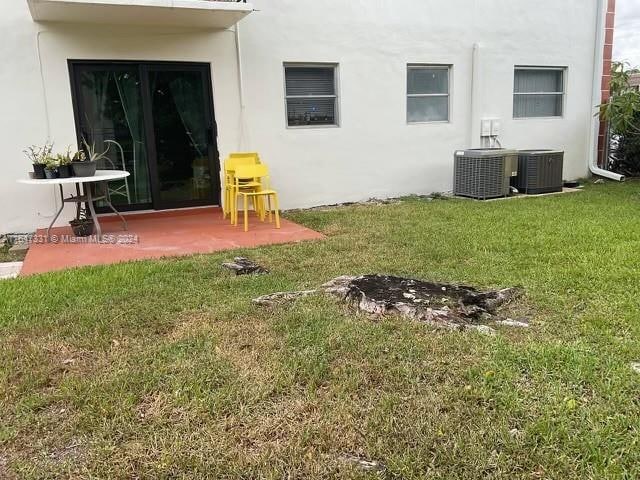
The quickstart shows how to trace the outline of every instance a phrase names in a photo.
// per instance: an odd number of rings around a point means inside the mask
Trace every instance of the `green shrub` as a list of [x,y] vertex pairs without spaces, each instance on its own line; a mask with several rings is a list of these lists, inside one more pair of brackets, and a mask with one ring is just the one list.
[[[631,130],[621,135],[615,135],[612,141],[612,145],[610,157],[610,169],[628,176],[640,177],[640,132]],[[636,113],[638,124],[640,124],[640,113]]]

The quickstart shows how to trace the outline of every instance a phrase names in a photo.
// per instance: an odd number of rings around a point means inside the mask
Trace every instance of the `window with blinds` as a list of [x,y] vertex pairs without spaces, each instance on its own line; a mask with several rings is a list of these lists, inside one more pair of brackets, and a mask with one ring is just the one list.
[[285,64],[285,87],[287,122],[288,127],[313,126],[338,126],[338,98],[336,84],[337,65],[315,64]]
[[514,83],[514,101],[513,114],[514,118],[526,118],[559,117],[563,116],[565,89],[565,68],[521,67],[516,67]]
[[450,66],[408,65],[407,78],[407,123],[445,122],[449,121],[450,81]]

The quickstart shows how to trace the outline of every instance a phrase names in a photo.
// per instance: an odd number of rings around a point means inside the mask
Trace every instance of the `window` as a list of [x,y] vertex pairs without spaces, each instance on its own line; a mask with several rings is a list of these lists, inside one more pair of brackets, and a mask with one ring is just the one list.
[[407,123],[442,122],[449,121],[449,88],[450,66],[409,65],[407,76]]
[[565,75],[565,68],[516,67],[514,85],[514,118],[563,117]]
[[287,116],[287,123],[288,127],[313,126],[338,126],[338,121],[338,100],[336,84],[337,65],[315,64],[285,64],[285,89]]

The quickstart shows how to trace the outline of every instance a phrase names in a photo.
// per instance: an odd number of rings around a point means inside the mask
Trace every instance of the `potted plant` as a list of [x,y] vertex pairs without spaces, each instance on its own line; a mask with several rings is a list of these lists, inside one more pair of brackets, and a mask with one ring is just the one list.
[[69,146],[64,154],[59,154],[55,156],[59,164],[58,169],[58,174],[59,178],[68,178],[72,176],[72,169],[71,165],[74,155],[71,154],[71,146]]
[[84,146],[84,151],[81,150],[77,152],[73,159],[72,164],[74,175],[78,177],[90,177],[94,176],[97,168],[97,161],[103,158],[106,158],[106,150],[102,152],[98,152],[95,147],[95,142],[89,144],[83,137],[82,142]]
[[46,162],[44,170],[46,180],[47,179],[53,179],[58,178],[58,173],[59,161],[54,157],[49,157]]
[[27,157],[31,162],[33,167],[33,179],[45,179],[45,166],[52,153],[53,147],[53,143],[46,143],[42,146],[29,146],[24,152]]
[[93,219],[87,212],[85,208],[81,208],[79,213],[77,217],[69,222],[73,232],[74,236],[79,237],[86,237],[92,235],[94,232],[94,226]]

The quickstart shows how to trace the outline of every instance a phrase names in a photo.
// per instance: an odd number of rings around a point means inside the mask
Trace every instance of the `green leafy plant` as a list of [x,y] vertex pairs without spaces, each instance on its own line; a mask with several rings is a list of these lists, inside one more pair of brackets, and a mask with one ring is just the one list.
[[69,145],[64,153],[60,153],[55,155],[55,158],[58,162],[60,166],[70,165],[77,153],[72,153],[72,147],[70,146]]
[[600,105],[600,118],[608,123],[611,135],[610,143],[609,168],[629,176],[640,176],[640,92],[630,86],[630,75],[640,72],[637,68],[630,68],[628,64],[617,62],[612,66],[611,91],[611,97],[608,103]]
[[52,154],[53,148],[53,143],[48,142],[41,146],[34,145],[27,148],[23,152],[31,162],[32,164],[41,165],[45,165],[50,158]]
[[56,170],[60,165],[60,163],[57,157],[49,157],[46,162],[45,164],[45,168],[49,170]]
[[95,162],[103,158],[107,158],[106,154],[108,150],[108,148],[102,152],[98,152],[93,141],[90,145],[84,137],[82,140],[84,146],[85,154],[83,159],[76,161],[84,161]]
[[65,154],[58,154],[54,157],[59,166],[69,165],[71,162],[71,158],[69,157]]
[[600,105],[600,115],[602,119],[608,122],[613,134],[622,135],[629,133],[640,133],[640,124],[636,115],[640,112],[640,91],[629,86],[630,75],[634,73],[639,73],[639,70],[635,68],[628,68],[628,64],[619,62],[615,62],[612,67],[611,86],[611,97],[609,102]]
[[86,156],[83,150],[81,149],[74,154],[72,158],[72,162],[82,162],[86,160]]
[[[614,135],[612,139],[612,144],[609,159],[609,165],[611,169],[628,176],[640,176],[640,133],[629,131],[622,135]],[[635,121],[640,126],[640,112],[636,112],[634,123]]]

